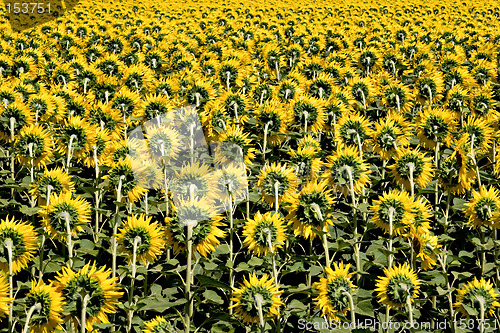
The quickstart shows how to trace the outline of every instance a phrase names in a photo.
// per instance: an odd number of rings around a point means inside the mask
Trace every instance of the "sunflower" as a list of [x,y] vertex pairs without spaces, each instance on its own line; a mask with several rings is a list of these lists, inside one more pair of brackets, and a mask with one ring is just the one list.
[[92,105],[87,113],[85,117],[89,122],[90,124],[95,126],[95,128],[108,129],[113,139],[117,140],[124,136],[124,123],[123,118],[120,111],[113,108],[111,108],[111,104],[105,104],[102,102],[97,102]]
[[395,309],[404,308],[407,303],[407,299],[409,296],[412,303],[418,295],[421,282],[420,282],[415,273],[406,262],[405,264],[384,269],[385,276],[378,278],[375,291],[379,292],[377,296],[380,303]]
[[438,236],[433,235],[431,232],[422,230],[413,234],[413,247],[417,254],[417,258],[421,258],[421,266],[423,270],[428,270],[432,268],[436,263],[437,256],[435,251],[442,246],[438,243]]
[[42,224],[46,229],[51,238],[56,238],[63,242],[67,240],[68,233],[67,228],[68,221],[72,236],[75,236],[83,231],[82,225],[87,224],[90,220],[91,209],[90,205],[85,199],[80,197],[74,198],[71,192],[65,192],[60,195],[55,194],[50,196],[50,204],[39,211],[39,214],[42,218]]
[[372,143],[374,152],[380,156],[382,160],[388,161],[394,154],[398,146],[407,147],[409,144],[408,136],[401,127],[397,125],[396,121],[390,117],[385,117],[376,122],[374,130],[371,133],[371,143]]
[[405,85],[399,82],[393,82],[380,89],[383,97],[382,101],[387,108],[392,111],[396,111],[399,113],[404,114],[410,111],[413,105],[412,100],[414,99],[414,95],[411,89],[410,89]]
[[193,221],[197,222],[193,229],[193,237],[192,241],[193,247],[193,252],[198,251],[202,256],[206,257],[210,252],[214,252],[216,247],[220,244],[220,240],[226,236],[226,232],[220,228],[226,225],[222,222],[223,216],[216,214],[215,207],[206,199],[199,200],[191,199],[185,201],[181,199],[175,207],[175,215],[173,218],[165,217],[165,235],[167,244],[172,246],[175,254],[186,251],[187,235],[185,224]]
[[255,117],[259,125],[259,127],[267,138],[267,144],[270,146],[274,146],[280,144],[286,136],[288,131],[287,128],[291,123],[290,115],[287,111],[284,104],[280,103],[275,100],[273,100],[261,106],[257,109]]
[[143,332],[144,333],[171,333],[175,332],[175,330],[173,326],[164,317],[158,316],[144,323],[145,325]]
[[[147,149],[148,147],[152,155],[156,160],[160,160],[166,163],[173,161],[178,157],[182,147],[181,141],[179,138],[179,133],[171,127],[168,127],[164,125],[151,125],[145,127],[146,135],[146,146],[144,147],[137,146],[136,153],[130,155],[140,158],[145,155]],[[133,142],[129,145],[130,149],[134,149]]]
[[137,112],[144,115],[143,121],[145,122],[156,118],[159,124],[161,117],[166,117],[169,111],[171,111],[174,106],[173,102],[165,97],[166,96],[149,94],[144,97],[140,106],[141,107]]
[[35,316],[32,316],[30,322],[31,332],[36,333],[48,333],[60,329],[63,322],[61,317],[62,309],[65,303],[61,294],[51,282],[48,286],[41,280],[37,282],[32,281],[31,288],[26,297],[26,308],[28,309],[39,304],[39,308],[34,311]]
[[421,196],[417,196],[419,197],[414,198],[412,204],[413,219],[410,228],[410,234],[414,234],[419,232],[421,233],[430,231],[431,227],[430,226],[431,217],[433,217],[432,208],[426,199]]
[[314,229],[322,231],[328,232],[328,226],[334,224],[330,217],[332,206],[335,201],[331,194],[331,190],[327,189],[327,185],[326,181],[320,181],[316,179],[310,181],[303,187],[299,193],[294,194],[287,196],[284,201],[289,202],[291,206],[287,207],[289,213],[287,218],[292,226],[295,236],[300,235],[307,239],[314,239],[317,235]]
[[229,202],[229,193],[233,201],[240,202],[247,197],[248,191],[248,180],[245,166],[241,163],[232,163],[225,165],[217,165],[213,177],[216,188],[215,192],[221,193],[215,200],[225,205]]
[[439,142],[449,146],[451,142],[452,136],[456,126],[456,121],[452,113],[444,109],[436,108],[428,108],[422,115],[418,127],[418,133],[417,135],[421,142],[426,148],[433,149],[436,147],[436,143]]
[[411,187],[410,180],[412,178],[414,183],[423,188],[431,182],[434,170],[431,162],[433,158],[428,157],[417,148],[415,149],[411,148],[397,149],[396,152],[395,163],[389,167],[392,175],[398,184],[403,185],[408,191]]
[[495,107],[497,103],[495,102],[493,90],[491,86],[487,86],[480,89],[476,89],[470,98],[469,106],[471,110],[473,115],[477,117],[481,117],[488,122],[498,122],[500,115]]
[[216,185],[214,175],[214,170],[207,164],[200,162],[196,162],[192,164],[187,164],[174,172],[173,178],[170,182],[169,187],[174,197],[175,204],[177,204],[178,200],[187,200],[191,198],[195,198],[200,199],[205,198],[211,201],[221,196]]
[[447,109],[452,111],[462,116],[463,117],[469,95],[469,91],[464,87],[460,85],[456,85],[448,91],[444,105]]
[[14,275],[27,266],[30,261],[34,258],[34,254],[38,247],[37,238],[37,234],[34,228],[31,224],[14,220],[13,216],[11,220],[8,216],[5,219],[0,221],[0,244],[3,244],[0,248],[2,259],[0,263],[0,271],[9,272],[9,257],[7,249],[5,245],[8,240],[10,240],[12,244],[12,271]]
[[142,197],[147,190],[140,186],[141,182],[138,175],[142,175],[141,171],[141,164],[137,161],[127,156],[125,159],[121,160],[113,166],[107,175],[103,176],[103,179],[110,179],[110,183],[118,187],[121,180],[121,191],[120,196],[127,196],[130,202],[136,202]]
[[403,191],[392,190],[388,192],[384,192],[382,196],[379,196],[378,200],[374,200],[374,204],[370,208],[373,215],[370,221],[380,228],[384,230],[385,233],[390,233],[391,217],[392,219],[392,231],[394,235],[400,235],[406,232],[407,228],[411,226],[412,222],[415,218],[412,201],[408,192]]
[[316,149],[312,147],[308,147],[304,148],[299,148],[296,150],[289,150],[290,160],[290,166],[294,168],[294,171],[297,177],[301,179],[312,179],[318,177],[322,167],[323,163],[319,157]]
[[368,107],[368,106],[378,93],[376,86],[371,78],[366,77],[364,78],[354,77],[350,82],[350,92],[359,105],[365,109]]
[[32,195],[40,200],[40,205],[42,206],[46,204],[46,201],[51,193],[59,196],[67,192],[74,192],[74,185],[69,174],[64,172],[62,168],[58,167],[53,169],[45,169],[43,175],[39,176],[33,184],[31,184],[32,189],[28,192]]
[[344,265],[342,261],[338,264],[334,262],[334,270],[329,267],[325,267],[326,278],[321,278],[320,281],[313,284],[314,292],[318,296],[314,299],[317,303],[316,308],[322,309],[322,317],[326,317],[331,321],[339,321],[338,313],[345,317],[347,312],[350,310],[350,304],[349,297],[346,293],[350,294],[352,296],[356,289],[351,280],[354,273],[349,273],[349,271],[351,264]]
[[301,96],[291,101],[291,105],[293,113],[293,124],[298,127],[304,125],[305,131],[308,129],[313,132],[316,133],[320,132],[323,128],[325,124],[326,119],[326,115],[324,111],[324,101],[320,99],[315,98],[306,96]]
[[86,157],[83,159],[83,163],[90,168],[95,168],[99,165],[105,164],[111,152],[110,142],[113,145],[116,141],[111,141],[111,136],[109,130],[105,128],[97,128],[96,133],[96,144],[92,146],[90,151],[87,151]]
[[141,118],[145,115],[143,114],[144,109],[142,106],[142,101],[139,95],[132,91],[127,88],[121,88],[115,96],[111,103],[111,108],[120,112],[122,118],[125,124],[129,125],[136,122],[130,121],[131,117]]
[[274,162],[270,165],[266,165],[261,171],[256,186],[260,188],[263,200],[273,207],[276,202],[281,202],[285,196],[294,193],[297,187],[298,180],[293,169],[284,165]]
[[227,128],[227,131],[220,134],[217,147],[215,150],[215,160],[219,163],[226,164],[227,162],[236,161],[243,158],[245,165],[249,166],[251,162],[255,157],[255,149],[252,144],[252,139],[249,139],[250,133],[245,133],[242,128],[237,125],[233,125]]
[[335,136],[339,141],[348,146],[352,146],[357,147],[359,152],[359,149],[366,150],[366,141],[370,136],[372,132],[371,126],[369,120],[357,113],[349,113],[343,115],[339,120],[335,129]]
[[321,146],[320,142],[315,139],[312,135],[306,135],[297,141],[297,144],[298,150],[301,150],[309,148],[313,148],[314,151],[317,152],[321,150]]
[[417,82],[415,87],[417,95],[417,99],[422,105],[426,101],[430,101],[430,104],[434,104],[439,100],[440,96],[444,91],[444,84],[442,74],[439,72],[433,72],[432,74],[421,76]]
[[495,228],[500,228],[499,222],[500,212],[500,191],[493,187],[487,189],[484,185],[480,187],[479,191],[473,190],[472,194],[473,198],[464,203],[465,207],[468,207],[463,211],[468,218],[468,224],[473,226],[474,228],[478,228],[483,225],[487,226],[491,226]]
[[447,191],[453,194],[463,193],[470,189],[476,177],[476,173],[471,158],[467,157],[467,153],[460,147],[466,147],[466,138],[464,137],[457,142],[452,154],[442,161],[441,162],[437,173],[441,186]]
[[327,169],[324,175],[335,189],[341,192],[344,196],[348,196],[351,190],[350,181],[352,177],[352,190],[356,193],[361,193],[366,186],[370,182],[369,175],[369,166],[362,160],[354,147],[341,144],[337,145],[337,151],[333,153],[333,155],[327,157],[327,162],[325,165]]
[[96,132],[97,128],[93,125],[89,124],[85,119],[78,116],[70,116],[69,118],[65,119],[64,124],[59,130],[58,141],[58,149],[60,153],[65,155],[68,154],[68,149],[71,148],[71,155],[76,157],[79,160],[84,159],[86,156],[88,151],[92,151],[92,146],[96,144]]
[[130,256],[129,261],[132,262],[133,248],[137,238],[138,242],[136,250],[137,260],[146,263],[153,263],[162,253],[165,243],[162,227],[157,222],[151,223],[152,216],[147,218],[142,214],[137,216],[127,217],[127,221],[120,228],[118,237],[123,250]]
[[18,135],[15,142],[15,148],[18,153],[17,157],[20,163],[26,166],[32,166],[39,169],[51,160],[53,153],[53,148],[54,144],[49,133],[42,125],[36,124],[31,125],[23,128]]
[[277,213],[266,212],[263,216],[260,212],[257,212],[253,219],[248,219],[245,224],[242,235],[246,237],[243,243],[251,251],[257,256],[266,255],[268,252],[275,253],[277,248],[282,248],[286,239],[286,232],[284,224],[284,219]]
[[463,144],[460,148],[467,154],[474,156],[478,153],[483,153],[490,149],[493,137],[493,131],[492,127],[485,119],[473,117],[469,117],[466,121],[459,132],[460,138],[466,138]]
[[12,305],[13,298],[9,297],[10,284],[9,283],[7,274],[0,272],[0,318],[5,317],[9,312],[9,310]]
[[469,313],[473,311],[479,314],[481,310],[481,306],[480,303],[483,303],[484,313],[485,317],[494,317],[497,308],[500,307],[500,303],[497,301],[499,293],[495,292],[493,284],[488,279],[486,281],[482,276],[481,279],[474,278],[474,280],[468,282],[459,289],[457,289],[457,295],[456,293],[457,302],[454,303],[454,307],[465,317],[469,317],[474,313]]
[[56,277],[55,285],[58,291],[62,294],[65,304],[62,309],[70,315],[64,320],[72,319],[75,327],[80,324],[78,320],[81,315],[84,298],[88,296],[86,311],[86,321],[85,326],[87,331],[92,331],[93,325],[101,323],[109,323],[108,314],[112,314],[116,312],[119,298],[123,295],[118,285],[118,277],[110,277],[112,271],[103,267],[98,270],[94,264],[87,263],[83,268],[76,272],[69,267],[63,267]]
[[[21,130],[24,126],[32,124],[34,121],[29,110],[25,105],[26,104],[16,101],[15,101],[1,108],[0,109],[0,117],[5,120],[0,122],[0,140],[2,140],[10,142],[12,138],[16,136]],[[0,100],[1,102],[1,95]]]
[[255,273],[253,273],[240,284],[239,288],[233,287],[233,292],[231,300],[235,303],[230,307],[235,309],[235,315],[239,317],[246,324],[253,324],[259,322],[259,312],[257,302],[261,302],[262,314],[265,319],[270,319],[275,316],[279,315],[280,307],[284,304],[280,297],[283,292],[275,283],[273,278],[265,274],[259,279]]
[[299,83],[294,80],[290,78],[281,81],[275,89],[273,95],[277,96],[282,103],[285,103],[292,100],[297,96],[301,96],[305,90],[299,85]]
[[137,174],[137,177],[139,181],[138,186],[147,189],[153,189],[157,190],[164,187],[164,172],[159,164],[155,161],[151,159],[145,159],[144,158],[139,162],[133,164],[138,166],[136,170]]

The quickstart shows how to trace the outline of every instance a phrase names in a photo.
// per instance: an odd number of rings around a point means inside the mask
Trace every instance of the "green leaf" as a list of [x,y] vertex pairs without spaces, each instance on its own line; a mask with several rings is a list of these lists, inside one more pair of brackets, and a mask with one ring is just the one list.
[[203,295],[207,301],[212,303],[219,304],[223,304],[224,302],[222,299],[215,291],[211,290],[205,290],[205,291],[203,294]]
[[195,275],[196,279],[200,282],[201,286],[208,287],[214,287],[221,288],[227,290],[231,290],[230,286],[222,282],[200,274],[196,274],[198,275]]

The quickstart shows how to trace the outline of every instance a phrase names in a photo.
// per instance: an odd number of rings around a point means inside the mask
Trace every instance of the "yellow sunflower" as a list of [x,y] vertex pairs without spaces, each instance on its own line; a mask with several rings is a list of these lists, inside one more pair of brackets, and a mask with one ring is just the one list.
[[467,208],[463,211],[468,218],[468,223],[475,228],[479,228],[483,225],[495,228],[500,228],[499,220],[500,214],[500,191],[492,186],[487,189],[484,185],[480,187],[479,191],[473,190],[472,194],[473,198],[464,203]]
[[158,333],[165,332],[169,333],[171,332],[175,332],[175,330],[172,326],[169,321],[167,321],[164,317],[158,316],[146,322],[145,321],[145,326],[143,330],[143,333]]
[[286,109],[284,104],[274,100],[261,106],[255,111],[255,116],[260,128],[266,137],[268,147],[269,146],[274,146],[280,144],[286,137],[288,131],[287,129],[291,121],[290,114]]
[[17,157],[20,163],[26,166],[32,166],[39,169],[47,164],[51,159],[53,155],[53,151],[54,143],[49,133],[42,125],[36,124],[31,125],[23,128],[18,135],[15,144],[15,150],[18,152]]
[[457,302],[454,303],[454,307],[465,317],[469,317],[473,313],[468,313],[471,309],[479,314],[481,309],[480,303],[483,303],[485,318],[490,317],[494,317],[497,308],[500,307],[500,303],[497,301],[499,294],[494,290],[494,286],[488,279],[487,281],[482,276],[481,279],[474,278],[474,280],[468,282],[459,289],[457,289],[457,295],[456,293]]
[[121,160],[113,166],[107,175],[103,176],[103,179],[110,179],[110,183],[116,186],[117,191],[121,180],[121,189],[122,201],[126,195],[129,201],[133,203],[139,200],[147,190],[140,186],[141,182],[139,178],[141,167],[139,161],[133,160],[128,156],[123,160]]
[[38,247],[37,238],[38,237],[34,227],[28,223],[17,221],[16,222],[13,216],[9,221],[8,215],[6,218],[0,221],[0,244],[2,244],[1,248],[0,248],[2,259],[0,263],[0,271],[9,272],[9,256],[6,243],[10,241],[12,252],[12,271],[14,275],[27,266],[30,261],[34,258],[34,255]]
[[296,176],[300,179],[313,179],[319,177],[319,176],[323,163],[319,157],[318,158],[318,153],[315,148],[311,147],[304,148],[299,148],[296,150],[289,150],[290,160],[290,164],[294,169]]
[[427,270],[431,269],[436,263],[437,256],[436,252],[441,246],[438,242],[438,236],[433,235],[430,231],[421,230],[413,233],[413,245],[414,249],[417,254],[417,258],[421,258],[421,266],[423,270]]
[[399,146],[406,147],[409,145],[408,136],[401,127],[397,125],[396,121],[390,117],[386,117],[375,123],[375,129],[371,133],[371,143],[372,143],[374,152],[380,155],[381,159],[387,161],[394,155],[394,153]]
[[87,152],[92,150],[92,146],[96,144],[96,132],[97,128],[93,125],[89,124],[85,119],[78,116],[71,116],[65,120],[64,125],[59,129],[58,142],[58,149],[61,154],[67,155],[70,148],[71,148],[70,154],[80,160],[86,158]]
[[400,235],[406,232],[407,228],[409,228],[415,218],[412,201],[409,194],[405,191],[392,190],[388,192],[384,192],[382,196],[379,196],[379,200],[374,200],[374,205],[370,207],[373,215],[370,221],[380,228],[384,230],[385,233],[390,233],[390,225],[392,220],[393,235]]
[[308,182],[299,193],[289,195],[283,200],[291,204],[288,208],[289,213],[287,217],[289,224],[293,224],[292,227],[296,236],[300,235],[307,239],[313,239],[318,235],[314,230],[319,230],[327,233],[329,225],[333,225],[332,219],[330,218],[332,207],[335,201],[331,194],[331,190],[327,189],[327,185],[326,181],[320,181],[316,179]]
[[0,318],[5,317],[9,312],[9,310],[12,305],[13,298],[9,297],[10,285],[9,283],[7,274],[0,272]]
[[55,287],[61,293],[66,304],[63,308],[68,314],[64,321],[72,319],[76,328],[80,324],[79,320],[81,317],[83,302],[86,297],[88,297],[86,309],[86,319],[85,326],[87,331],[92,331],[93,325],[101,323],[109,323],[108,314],[116,313],[119,298],[123,295],[118,284],[118,277],[110,277],[112,271],[103,267],[98,270],[94,264],[87,263],[83,268],[76,272],[69,267],[63,267],[56,277]]
[[329,267],[325,267],[326,278],[321,278],[320,281],[313,284],[314,292],[318,296],[314,299],[317,303],[316,308],[322,309],[322,317],[327,317],[329,321],[339,321],[338,313],[345,317],[348,310],[351,311],[349,297],[346,293],[349,293],[352,298],[357,287],[352,283],[351,278],[355,273],[349,271],[351,264],[344,265],[342,261],[338,264],[334,262],[334,270]]
[[458,194],[463,193],[471,188],[476,177],[476,174],[472,160],[461,147],[466,147],[466,137],[462,137],[456,144],[451,155],[441,161],[437,173],[441,186],[446,190],[453,194]]
[[46,333],[53,332],[57,329],[60,329],[63,322],[61,315],[63,306],[65,305],[62,295],[51,282],[48,286],[41,280],[37,282],[32,281],[31,288],[26,297],[26,308],[29,309],[35,306],[34,316],[31,317],[30,324],[31,332],[36,333]]
[[324,128],[326,120],[326,116],[324,108],[325,101],[317,98],[305,96],[300,96],[295,99],[291,102],[291,106],[293,113],[293,122],[294,126],[301,127],[307,132],[309,130],[315,133],[319,132]]
[[408,296],[412,303],[418,295],[421,283],[416,274],[406,262],[404,265],[395,266],[388,269],[384,268],[385,277],[378,277],[375,291],[378,292],[377,296],[380,303],[395,309],[403,308],[406,306]]
[[129,255],[129,259],[130,263],[132,260],[134,245],[136,242],[136,261],[143,261],[145,264],[154,262],[162,253],[165,246],[164,232],[161,227],[157,222],[151,223],[152,216],[147,218],[142,214],[137,216],[127,217],[127,221],[120,227],[118,238],[123,250]]
[[275,253],[277,248],[282,248],[286,239],[286,230],[284,224],[284,219],[277,213],[266,212],[263,216],[260,212],[257,212],[253,218],[246,221],[243,231],[243,236],[246,237],[243,243],[251,251],[257,256],[266,255],[268,251]]
[[193,247],[193,252],[198,251],[202,256],[206,257],[210,252],[214,252],[222,239],[226,236],[226,232],[220,228],[226,225],[222,222],[223,216],[216,214],[215,207],[206,199],[197,200],[193,199],[186,200],[188,201],[181,200],[175,207],[174,217],[165,217],[165,234],[167,245],[173,246],[174,253],[177,253],[186,251],[187,235],[185,224],[193,221],[197,224],[193,228],[193,237],[192,241]]
[[411,187],[410,180],[412,179],[414,183],[424,189],[431,181],[433,176],[434,170],[432,163],[431,164],[432,158],[427,156],[417,148],[416,149],[412,148],[397,149],[395,159],[395,163],[389,166],[392,175],[398,184],[403,185],[408,191]]
[[344,196],[348,196],[351,190],[350,181],[352,177],[352,190],[356,193],[361,193],[366,186],[370,183],[369,174],[369,167],[360,157],[354,146],[346,146],[340,143],[337,147],[337,151],[333,153],[333,155],[327,157],[327,162],[325,165],[327,168],[324,177],[329,180],[334,189],[341,192]]
[[357,113],[350,113],[342,116],[339,120],[335,129],[335,136],[339,141],[347,146],[351,146],[355,147],[364,151],[367,147],[366,142],[372,134],[371,123],[364,117]]
[[242,158],[247,166],[248,166],[255,157],[255,153],[256,149],[253,147],[252,140],[249,138],[250,134],[244,132],[242,127],[236,125],[232,125],[224,132],[219,135],[218,145],[215,151],[215,159],[217,163],[227,164],[227,162],[236,161]]
[[38,212],[42,219],[42,224],[46,229],[51,238],[56,238],[63,242],[67,240],[67,224],[68,222],[73,237],[84,231],[83,230],[82,225],[90,222],[91,207],[89,203],[83,198],[79,196],[74,199],[71,192],[65,192],[60,195],[51,195],[50,204]]
[[455,130],[456,125],[456,121],[453,114],[445,109],[435,108],[430,108],[425,110],[421,117],[418,127],[418,133],[417,135],[421,142],[426,148],[433,149],[435,148],[437,142],[443,143],[449,146],[452,138],[452,134]]
[[275,203],[278,202],[278,204],[282,201],[284,196],[292,194],[296,191],[298,179],[292,168],[288,167],[284,164],[274,162],[270,165],[266,165],[261,171],[256,186],[260,188],[262,199],[270,205],[270,207],[274,207]]
[[255,273],[252,273],[248,278],[244,278],[243,284],[240,284],[239,288],[233,287],[233,292],[231,300],[235,303],[230,307],[235,309],[235,315],[239,317],[245,324],[254,324],[259,322],[259,317],[258,302],[260,302],[264,319],[270,319],[280,314],[280,307],[284,305],[284,304],[280,297],[283,292],[275,283],[273,278],[265,274],[259,279]]
[[30,194],[39,199],[40,206],[46,205],[47,201],[51,194],[59,196],[67,192],[74,193],[74,185],[69,174],[64,172],[62,168],[58,167],[53,169],[45,169],[43,175],[37,177],[35,182],[31,186]]

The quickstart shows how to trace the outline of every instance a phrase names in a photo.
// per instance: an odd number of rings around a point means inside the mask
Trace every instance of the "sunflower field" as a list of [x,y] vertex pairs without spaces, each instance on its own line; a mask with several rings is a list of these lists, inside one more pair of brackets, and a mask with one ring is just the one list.
[[32,333],[137,332],[500,332],[500,161],[500,3],[492,1],[328,1],[324,0],[216,1],[49,0],[39,3],[3,0],[0,16],[0,332]]

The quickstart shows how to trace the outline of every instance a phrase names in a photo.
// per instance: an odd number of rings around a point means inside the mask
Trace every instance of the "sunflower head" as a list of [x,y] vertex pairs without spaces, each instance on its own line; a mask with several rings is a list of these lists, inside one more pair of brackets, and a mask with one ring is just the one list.
[[408,191],[411,187],[411,181],[415,184],[421,187],[427,186],[432,180],[434,169],[431,162],[432,158],[427,156],[418,149],[413,149],[408,148],[404,149],[397,149],[397,155],[395,158],[395,163],[389,167],[393,176],[398,184],[405,186]]
[[0,269],[6,272],[9,272],[9,254],[8,247],[10,247],[12,252],[12,271],[14,274],[26,267],[30,261],[34,258],[34,254],[38,247],[37,238],[37,234],[34,228],[31,224],[15,220],[13,216],[9,221],[9,217],[4,218],[6,219],[0,221],[0,252],[3,259],[0,263]]
[[267,202],[272,208],[276,202],[281,202],[281,201],[285,195],[294,193],[296,189],[298,180],[292,168],[274,162],[270,165],[267,165],[261,172],[258,178],[257,187],[260,188],[263,200]]
[[243,283],[237,288],[233,287],[233,297],[230,299],[235,303],[231,307],[235,309],[235,315],[239,317],[245,324],[253,324],[259,322],[259,302],[262,309],[262,313],[265,320],[272,318],[279,314],[279,308],[284,304],[280,297],[281,293],[283,292],[275,283],[273,278],[265,274],[259,279],[255,273],[252,273],[249,277],[244,279]]
[[384,192],[382,196],[379,196],[379,199],[374,201],[374,205],[370,207],[373,212],[373,217],[369,220],[380,228],[384,230],[384,232],[393,235],[399,235],[405,232],[410,226],[415,217],[413,209],[412,201],[408,192],[393,190],[389,192]]
[[26,308],[29,309],[34,306],[36,310],[35,311],[36,316],[32,316],[30,322],[30,327],[33,332],[49,332],[61,328],[63,321],[61,316],[62,308],[65,303],[61,294],[51,282],[49,285],[40,280],[39,282],[32,282],[30,290],[26,297]]
[[499,294],[495,291],[492,283],[488,280],[486,280],[482,277],[479,281],[475,277],[473,281],[466,282],[468,283],[461,287],[463,288],[457,289],[457,296],[456,294],[457,301],[454,306],[463,316],[468,317],[472,315],[479,316],[481,309],[481,302],[483,305],[485,317],[493,317],[500,304],[497,300]]
[[254,218],[247,220],[244,228],[243,235],[246,237],[242,244],[246,245],[256,256],[266,255],[268,251],[274,254],[278,248],[282,248],[286,237],[284,221],[277,213],[268,212],[263,215],[259,212],[257,212]]
[[138,261],[143,261],[146,263],[153,263],[161,254],[165,245],[162,228],[157,222],[151,223],[152,217],[147,218],[142,214],[138,216],[127,217],[127,221],[123,225],[119,231],[119,240],[124,251],[128,253],[131,262],[134,250]]
[[316,308],[322,309],[322,316],[327,316],[327,318],[334,321],[339,320],[338,314],[344,316],[350,309],[349,297],[347,293],[351,295],[355,292],[356,286],[352,283],[351,278],[354,273],[349,273],[350,264],[345,265],[342,261],[340,264],[334,263],[334,269],[327,267],[325,268],[326,278],[321,278],[319,282],[314,283],[313,287],[317,296],[314,300],[317,302]]
[[465,214],[468,218],[468,223],[475,228],[479,228],[483,225],[499,228],[500,216],[500,191],[493,187],[487,188],[484,185],[480,187],[479,191],[473,190],[473,198],[468,201],[464,204],[466,207]]
[[395,309],[406,307],[408,296],[411,302],[418,296],[421,283],[417,277],[416,273],[415,273],[406,262],[404,265],[395,266],[388,269],[384,268],[385,276],[378,278],[375,291],[378,291],[378,298],[380,303]]

